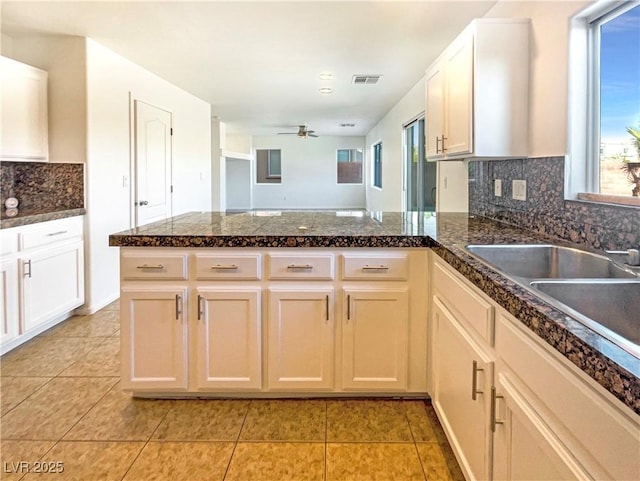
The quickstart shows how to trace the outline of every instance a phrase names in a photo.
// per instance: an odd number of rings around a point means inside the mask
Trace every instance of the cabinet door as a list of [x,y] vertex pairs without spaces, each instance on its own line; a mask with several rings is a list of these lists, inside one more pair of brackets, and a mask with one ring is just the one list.
[[467,35],[458,39],[445,53],[446,84],[445,89],[445,136],[444,147],[446,156],[472,152],[473,79],[473,35]]
[[155,285],[144,289],[122,288],[120,301],[121,331],[121,376],[123,389],[136,391],[143,390],[154,390],[171,391],[187,389],[187,355],[188,349],[186,301],[186,289],[166,287]]
[[406,288],[398,289],[381,289],[372,290],[348,289],[344,290],[342,361],[342,387],[346,390],[381,390],[404,391],[407,387],[408,345],[408,292]]
[[494,480],[528,480],[545,481],[594,479],[586,473],[557,437],[548,427],[543,419],[510,380],[508,374],[501,373],[497,376],[496,389],[498,399],[494,400],[496,413],[493,460],[494,468]]
[[441,142],[441,138],[444,132],[444,71],[442,62],[436,62],[426,73],[426,89],[425,132],[426,154],[427,158],[438,158],[442,157]]
[[22,280],[21,303],[23,310],[23,333],[33,329],[59,315],[66,313],[79,306],[84,302],[84,275],[83,246],[82,241],[42,250],[20,260]]
[[14,259],[3,260],[0,265],[0,343],[4,343],[16,337],[19,333],[18,316],[18,286],[17,261]]
[[268,387],[272,390],[331,390],[333,386],[333,359],[334,329],[333,300],[334,294],[332,288],[310,288],[296,289],[273,289],[269,290],[268,347]]
[[196,377],[197,387],[202,389],[210,388],[259,389],[261,385],[261,361],[260,288],[202,288],[197,290],[197,326]]
[[457,455],[463,470],[469,480],[491,479],[491,465],[490,461],[491,437],[489,421],[490,397],[493,374],[493,363],[440,301],[438,297],[434,297],[433,319],[435,336],[434,343],[434,391],[433,402],[439,418]]
[[5,57],[0,57],[0,88],[2,92],[1,106],[2,116],[1,155],[2,160],[47,160],[48,154],[47,89],[47,72],[40,70]]

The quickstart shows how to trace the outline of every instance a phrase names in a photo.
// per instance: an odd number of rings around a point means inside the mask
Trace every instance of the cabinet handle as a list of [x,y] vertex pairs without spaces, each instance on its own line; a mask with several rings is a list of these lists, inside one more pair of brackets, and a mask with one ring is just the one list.
[[448,138],[444,136],[444,134],[442,135],[441,146],[441,152],[444,153],[448,150],[447,149],[445,146],[445,140],[448,140]]
[[59,231],[47,234],[47,236],[55,236],[65,234],[69,231],[63,230],[65,231]]
[[[31,266],[31,261],[30,259],[24,262],[24,269],[25,271],[23,276],[31,278],[32,277]],[[28,272],[27,269],[27,265],[28,267]]]
[[440,139],[437,135],[436,140],[436,154],[440,153],[439,143],[440,141]]
[[389,270],[389,267],[384,265],[374,266],[364,265],[362,268],[363,271],[374,270]]
[[178,320],[180,319],[180,315],[182,312],[181,307],[180,309],[181,297],[179,294],[176,294],[175,299],[175,310],[176,320]]
[[496,403],[497,399],[504,399],[504,396],[500,395],[497,395],[495,386],[491,386],[491,395],[490,418],[490,423],[492,432],[495,432],[497,424],[504,424],[504,420],[496,420]]
[[347,295],[347,321],[351,320],[350,319],[351,310],[350,307],[350,295]]
[[145,264],[143,265],[135,267],[138,269],[161,270],[165,268],[165,266],[161,264],[157,265],[150,266],[150,265]]
[[325,298],[326,316],[326,321],[329,321],[329,297],[327,294]]
[[473,401],[477,400],[477,394],[483,394],[483,391],[477,389],[477,374],[478,372],[482,372],[485,370],[481,368],[478,368],[478,364],[476,360],[474,360],[472,364],[472,392],[471,397]]
[[213,270],[237,270],[238,268],[238,266],[234,264],[225,265],[218,264],[211,266],[212,271]]
[[292,264],[287,266],[287,269],[313,269],[313,265],[307,264],[300,265],[294,264]]
[[197,320],[201,320],[202,314],[201,306],[202,296],[200,295],[198,295],[197,302]]

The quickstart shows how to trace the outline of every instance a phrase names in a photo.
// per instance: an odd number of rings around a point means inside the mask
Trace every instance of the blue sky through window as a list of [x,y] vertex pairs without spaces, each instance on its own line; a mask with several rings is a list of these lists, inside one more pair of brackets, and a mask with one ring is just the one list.
[[630,138],[625,127],[639,128],[640,124],[640,4],[601,26],[600,68],[601,76],[600,80],[601,94],[601,140],[606,141],[613,141]]

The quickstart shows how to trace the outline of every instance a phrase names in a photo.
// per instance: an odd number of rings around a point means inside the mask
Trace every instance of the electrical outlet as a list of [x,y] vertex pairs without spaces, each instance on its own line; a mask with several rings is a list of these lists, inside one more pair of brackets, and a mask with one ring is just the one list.
[[500,179],[495,179],[494,182],[494,195],[497,197],[501,197],[502,195],[502,180]]
[[526,180],[513,180],[512,185],[512,198],[515,200],[526,201],[527,196],[526,195]]

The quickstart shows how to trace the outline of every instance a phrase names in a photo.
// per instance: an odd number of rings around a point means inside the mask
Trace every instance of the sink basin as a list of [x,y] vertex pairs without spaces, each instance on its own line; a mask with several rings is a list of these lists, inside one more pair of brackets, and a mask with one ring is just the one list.
[[635,356],[640,358],[640,281],[608,280],[586,280],[584,281],[534,281],[530,283],[532,287],[570,308],[578,314],[577,319],[609,339]]
[[546,245],[468,245],[465,249],[507,275],[530,279],[618,278],[633,278],[637,276],[633,273],[617,265],[608,257],[562,246]]

